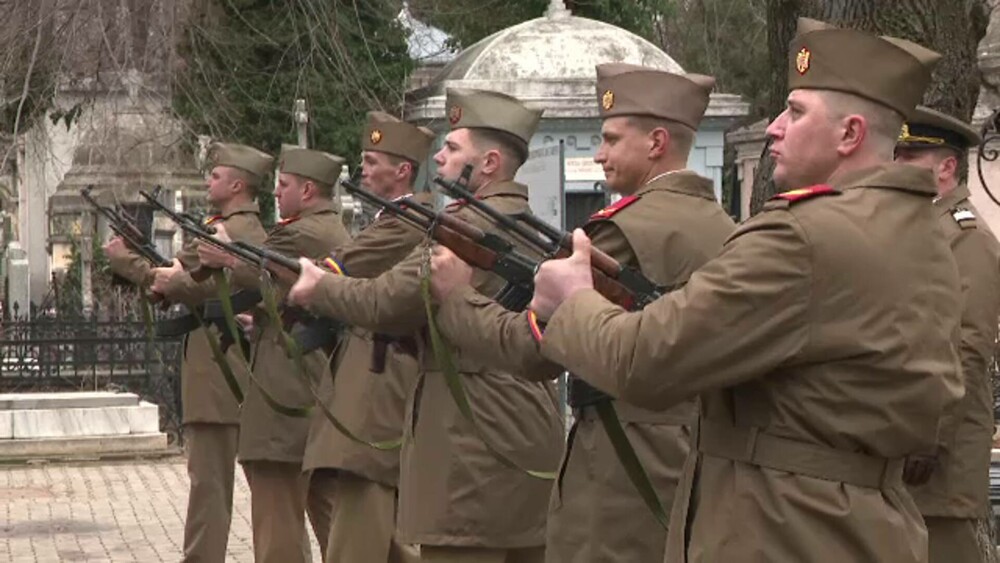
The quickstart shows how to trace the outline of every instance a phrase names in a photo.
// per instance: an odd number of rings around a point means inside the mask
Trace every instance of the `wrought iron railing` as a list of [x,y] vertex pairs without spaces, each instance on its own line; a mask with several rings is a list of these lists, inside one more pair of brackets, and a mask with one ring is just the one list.
[[135,313],[111,315],[99,308],[83,313],[61,314],[57,312],[32,309],[28,314],[15,310],[0,323],[0,392],[58,391],[75,390],[113,390],[133,392],[160,407],[161,428],[175,440],[179,439],[181,413],[179,376],[182,344],[180,339],[150,339],[146,322]]
[[977,171],[981,186],[990,199],[1000,207],[1000,202],[990,189],[984,176],[983,167],[983,162],[993,162],[1000,158],[1000,149],[996,148],[996,143],[1000,142],[1000,108],[997,108],[984,122],[980,132],[981,138],[977,153]]

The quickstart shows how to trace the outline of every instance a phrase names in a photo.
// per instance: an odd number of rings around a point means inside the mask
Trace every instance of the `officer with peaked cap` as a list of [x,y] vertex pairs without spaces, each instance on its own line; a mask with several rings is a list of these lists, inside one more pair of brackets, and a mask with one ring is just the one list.
[[[919,458],[908,462],[907,483],[928,528],[930,563],[970,563],[982,561],[976,534],[976,519],[989,517],[990,507],[988,496],[990,453],[994,422],[993,393],[988,366],[992,362],[997,333],[997,320],[1000,315],[1000,245],[969,199],[969,190],[963,179],[967,173],[968,148],[979,144],[980,137],[968,124],[941,112],[920,106],[916,113],[904,125],[896,146],[896,161],[930,169],[936,178],[938,193],[934,203],[941,229],[954,254],[962,281],[962,310],[960,356],[966,396],[948,412],[938,434],[938,444],[929,464]],[[922,476],[916,469],[926,469]]]
[[[225,561],[230,526],[239,425],[238,402],[212,355],[206,329],[200,329],[186,335],[181,369],[181,393],[185,446],[190,487],[184,533],[182,561]],[[256,194],[265,187],[273,166],[273,157],[252,147],[227,143],[213,143],[208,152],[212,167],[206,178],[207,202],[218,213],[206,219],[208,224],[225,226],[235,240],[259,245],[267,235],[260,222]],[[216,296],[215,285],[209,281],[196,282],[188,272],[200,269],[196,242],[186,245],[177,255],[172,268],[151,268],[149,263],[123,246],[119,240],[112,240],[105,249],[112,270],[144,287],[149,286],[172,302],[180,302],[193,306]],[[232,347],[227,358],[241,387],[245,389],[246,375]]]
[[[603,119],[601,144],[594,159],[604,167],[608,188],[623,196],[617,203],[594,214],[584,228],[595,244],[625,266],[641,272],[660,285],[677,288],[701,265],[716,255],[735,226],[715,199],[713,182],[684,168],[700,122],[707,107],[714,79],[699,75],[679,75],[636,65],[618,63],[598,65],[596,101]],[[690,446],[689,441],[698,413],[693,399],[663,411],[648,410],[619,401],[613,405],[629,443],[616,445],[633,448],[659,502],[662,521],[651,511],[626,469],[633,460],[617,456],[611,437],[616,431],[605,429],[597,409],[611,398],[571,375],[568,395],[575,422],[570,432],[559,483],[551,495],[545,556],[549,562],[638,562],[662,560],[666,537],[664,524]],[[532,316],[508,311],[470,288],[471,269],[446,249],[440,249],[432,261],[432,288],[441,304],[438,317],[442,332],[456,346],[509,371],[534,376],[558,376],[564,368],[545,362],[538,349]]]
[[[544,559],[545,508],[552,481],[532,476],[529,471],[555,471],[564,436],[555,388],[551,382],[533,382],[493,368],[473,354],[455,353],[454,361],[478,424],[478,430],[460,413],[432,351],[422,339],[421,371],[405,428],[400,477],[398,531],[400,542],[420,544],[421,561],[475,561],[540,562]],[[526,107],[517,99],[496,92],[448,89],[446,104],[451,129],[435,158],[440,176],[456,179],[467,163],[475,168],[468,185],[483,202],[506,214],[529,213],[527,187],[512,180],[528,154],[528,144],[542,113]],[[421,247],[391,270],[370,281],[332,275],[319,276],[307,269],[293,288],[291,299],[322,314],[335,316],[353,325],[376,331],[404,334],[423,328],[427,320],[419,285],[428,249]],[[504,284],[495,274],[477,270],[472,284],[483,295],[494,295]],[[458,201],[446,211],[484,230],[492,230],[490,223]]]
[[[302,473],[302,464],[309,424],[307,417],[278,412],[264,396],[265,391],[279,404],[289,407],[299,407],[313,403],[313,397],[303,378],[309,377],[317,384],[326,364],[324,349],[318,349],[304,357],[307,373],[300,373],[280,343],[279,328],[272,323],[261,307],[254,311],[254,325],[259,328],[252,344],[256,351],[252,368],[255,383],[249,387],[240,414],[239,456],[250,488],[255,561],[294,562],[311,560],[305,527],[308,475]],[[340,157],[316,150],[286,147],[280,155],[276,197],[282,219],[269,233],[263,247],[290,257],[321,260],[350,239],[330,198],[344,162]],[[260,285],[260,271],[228,254],[203,244],[198,251],[204,265],[230,268],[234,286],[253,289]],[[217,236],[224,239],[228,232],[219,228]]]
[[573,257],[544,263],[537,274],[533,307],[546,324],[541,351],[608,394],[650,409],[664,408],[698,395],[701,400],[697,453],[689,457],[671,516],[666,562],[863,562],[926,563],[927,530],[901,478],[904,457],[931,448],[943,411],[963,393],[952,342],[960,309],[958,273],[947,242],[936,232],[937,213],[929,203],[937,190],[929,171],[891,162],[902,118],[911,116],[930,80],[937,54],[907,41],[802,20],[790,47],[788,108],[769,125],[777,184],[785,189],[730,237],[719,256],[694,273],[686,285],[633,314],[613,306],[591,288],[588,238],[577,231]]
[[[331,373],[325,373],[319,387],[320,395],[331,412],[352,437],[337,429],[318,409],[313,413],[306,448],[303,469],[311,472],[308,510],[326,562],[366,561],[374,563],[417,559],[415,548],[397,541],[395,531],[400,455],[396,442],[402,433],[407,399],[417,380],[418,368],[413,335],[400,338],[354,328],[346,332],[338,356],[331,361]],[[370,112],[361,138],[362,154],[361,186],[384,198],[395,201],[412,198],[429,205],[430,192],[412,193],[420,164],[426,161],[434,136],[431,131],[402,121],[384,112]],[[389,213],[377,213],[373,222],[326,260],[332,270],[351,277],[368,278],[379,276],[408,255],[424,239],[424,233]]]

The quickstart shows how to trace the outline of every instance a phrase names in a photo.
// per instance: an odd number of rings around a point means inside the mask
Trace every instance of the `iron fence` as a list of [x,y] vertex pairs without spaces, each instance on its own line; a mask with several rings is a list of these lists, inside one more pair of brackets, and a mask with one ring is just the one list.
[[60,312],[56,309],[33,308],[26,313],[16,310],[10,311],[0,323],[0,392],[61,391],[75,390],[124,391],[137,393],[142,399],[159,405],[161,428],[176,444],[180,439],[181,404],[180,399],[180,369],[182,341],[178,339],[151,338],[148,326],[137,307],[103,309],[96,305],[91,311]]

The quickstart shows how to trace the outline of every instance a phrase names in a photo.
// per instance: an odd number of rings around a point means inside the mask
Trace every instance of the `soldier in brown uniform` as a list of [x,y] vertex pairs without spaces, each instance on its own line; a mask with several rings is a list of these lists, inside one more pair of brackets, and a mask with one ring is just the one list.
[[[714,79],[697,75],[683,76],[633,65],[609,64],[597,66],[597,101],[603,117],[602,143],[594,159],[605,168],[608,188],[625,197],[594,215],[584,228],[597,247],[664,287],[680,287],[697,268],[718,254],[735,225],[716,201],[712,181],[684,168],[696,131],[706,108]],[[550,500],[545,558],[553,562],[645,562],[662,560],[667,531],[653,515],[627,475],[592,405],[603,398],[585,383],[571,376],[569,399],[575,415],[559,479]],[[437,317],[442,331],[455,346],[513,372],[535,377],[558,374],[563,368],[539,369],[540,356],[528,314],[509,312],[470,288],[471,269],[444,247],[434,248],[432,288],[441,306]],[[651,411],[621,402],[616,403],[616,412],[665,510],[669,511],[677,482],[690,448],[691,430],[697,418],[696,401],[692,399],[664,411]]]
[[[232,510],[234,475],[239,425],[239,405],[213,358],[205,328],[189,333],[185,341],[181,370],[182,414],[190,489],[185,524],[183,562],[221,562],[225,560]],[[214,165],[206,180],[208,203],[220,213],[205,220],[210,225],[224,225],[234,239],[254,244],[260,244],[267,236],[260,222],[255,196],[271,172],[273,157],[248,146],[221,143],[211,146],[209,157]],[[116,237],[105,248],[112,270],[144,287],[150,286],[169,300],[193,306],[217,295],[213,283],[196,283],[188,273],[200,268],[196,243],[192,242],[179,252],[171,268],[151,268],[147,261],[129,251]],[[247,375],[239,369],[236,348],[228,352],[229,363],[244,389]]]
[[[422,561],[539,562],[544,558],[545,506],[552,482],[529,475],[525,470],[555,470],[564,437],[553,384],[530,382],[493,368],[469,354],[456,354],[454,359],[479,428],[479,434],[459,412],[431,350],[425,344],[421,351],[421,374],[408,411],[400,472],[398,531],[401,542],[420,544]],[[440,176],[456,179],[466,163],[475,166],[469,185],[481,200],[506,214],[528,212],[527,187],[511,180],[527,156],[527,145],[537,125],[541,113],[525,108],[518,100],[495,92],[449,89],[446,97],[451,130],[435,158]],[[427,249],[419,248],[397,266],[377,278],[366,280],[322,274],[317,268],[306,268],[292,292],[293,299],[320,312],[375,331],[408,334],[427,325],[420,287]],[[492,273],[477,270],[472,284],[484,295],[494,295],[504,284]],[[491,230],[489,222],[457,201],[447,211],[481,228]],[[521,467],[510,467],[498,458],[497,451]]]
[[[319,410],[313,412],[302,469],[311,471],[308,510],[326,562],[395,562],[416,558],[415,548],[396,543],[394,536],[400,453],[398,448],[378,449],[353,440],[334,427]],[[359,439],[374,442],[388,442],[401,437],[407,399],[417,379],[418,367],[412,351],[390,337],[353,327],[347,330],[337,358],[333,360],[334,372],[325,374],[320,386],[320,394],[335,417]],[[361,185],[384,199],[395,200],[412,197],[420,163],[426,160],[434,134],[381,112],[370,112],[362,140],[363,151]],[[374,278],[405,258],[422,241],[425,234],[389,213],[378,212],[373,222],[351,241],[333,251],[333,271],[360,278]],[[429,192],[414,197],[429,201]]]
[[966,123],[930,108],[921,107],[904,127],[896,146],[896,161],[929,168],[936,176],[938,192],[934,204],[944,236],[953,251],[962,281],[963,303],[959,352],[966,396],[949,411],[939,432],[936,464],[927,482],[909,488],[928,528],[931,563],[969,563],[982,561],[976,537],[975,520],[989,516],[988,496],[990,452],[994,421],[992,388],[987,366],[992,360],[1000,310],[1000,245],[985,223],[977,219],[977,211],[969,199],[969,189],[961,179],[967,172],[968,147],[978,145],[979,135]]
[[[287,416],[276,411],[266,402],[258,385],[251,385],[240,413],[239,458],[243,466],[251,492],[255,560],[259,562],[290,562],[310,560],[305,524],[308,477],[301,470],[309,424],[308,418]],[[331,200],[334,184],[339,178],[344,159],[320,151],[287,147],[280,156],[277,199],[282,219],[269,233],[263,246],[282,255],[320,260],[350,239]],[[327,362],[323,350],[317,350],[304,357],[308,373],[301,373],[280,344],[278,329],[260,308],[253,312],[257,335],[253,343],[255,354],[252,368],[254,377],[277,402],[285,406],[298,407],[310,405],[314,400],[304,378],[318,382]],[[258,287],[260,271],[209,245],[201,245],[199,252],[203,264],[231,269],[235,286]],[[226,238],[225,229],[219,229],[218,237]]]
[[612,305],[592,289],[589,240],[578,230],[573,257],[544,263],[537,274],[532,308],[546,324],[541,352],[605,392],[648,408],[665,408],[696,395],[701,401],[697,453],[688,459],[671,516],[666,562],[927,562],[927,538],[922,519],[902,481],[903,458],[932,446],[942,411],[963,393],[952,339],[958,329],[960,304],[958,271],[930,202],[937,189],[928,170],[890,162],[903,118],[911,115],[930,80],[930,67],[939,55],[912,43],[801,19],[791,46],[787,109],[769,125],[777,185],[794,190],[777,195],[762,212],[739,226],[719,255],[693,274],[686,285],[632,314]]

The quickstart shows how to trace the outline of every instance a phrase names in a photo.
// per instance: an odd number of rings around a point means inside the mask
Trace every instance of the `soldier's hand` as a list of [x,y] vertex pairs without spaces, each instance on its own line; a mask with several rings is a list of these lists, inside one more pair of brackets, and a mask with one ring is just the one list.
[[108,258],[120,258],[126,255],[130,251],[122,238],[118,236],[114,236],[103,247],[103,251]]
[[234,318],[245,335],[249,338],[253,336],[254,326],[254,322],[252,314],[248,313],[241,313],[234,316]]
[[[237,260],[234,256],[208,243],[200,243],[198,246],[198,253],[201,264],[210,268],[231,268],[236,265]],[[225,229],[224,225],[219,224],[216,228],[215,238],[227,243],[232,242]]]
[[536,273],[534,294],[530,307],[541,320],[548,320],[563,302],[578,291],[593,288],[593,278],[591,270],[591,241],[580,228],[573,231],[573,254],[566,259],[550,260],[542,263]]
[[911,455],[906,458],[903,471],[903,479],[904,483],[910,486],[917,486],[922,485],[928,482],[938,465],[938,460],[936,456],[926,455]]
[[299,261],[301,268],[300,275],[289,291],[287,299],[290,304],[305,307],[311,302],[317,286],[320,281],[326,272],[309,259],[300,257]]
[[209,244],[199,244],[198,251],[199,261],[203,267],[214,268],[230,268],[236,265],[237,259],[226,251],[217,248]]
[[154,276],[151,289],[155,293],[164,294],[167,286],[172,278],[183,271],[181,263],[175,257],[170,267],[154,268],[151,270]]
[[473,271],[472,267],[458,257],[447,248],[441,245],[434,245],[430,263],[431,269],[430,287],[432,295],[436,302],[441,303],[458,287],[471,285]]

